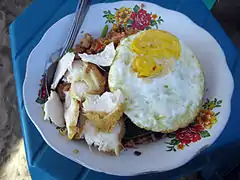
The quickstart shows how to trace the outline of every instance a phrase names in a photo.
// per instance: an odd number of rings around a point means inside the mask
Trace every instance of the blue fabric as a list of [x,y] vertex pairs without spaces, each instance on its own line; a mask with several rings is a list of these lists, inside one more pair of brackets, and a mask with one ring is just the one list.
[[[44,141],[28,117],[25,110],[22,97],[22,86],[25,74],[26,62],[30,52],[39,41],[48,28],[59,19],[74,11],[77,0],[36,0],[10,25],[10,38],[12,50],[12,57],[13,67],[16,83],[19,109],[28,163],[31,175],[33,179],[61,180],[86,179],[94,179],[102,177],[107,179],[170,179],[174,179],[180,176],[186,175],[195,171],[208,168],[205,164],[212,164],[212,173],[215,169],[217,160],[214,155],[216,151],[220,155],[227,157],[226,152],[220,150],[224,147],[228,147],[232,144],[240,141],[240,133],[239,129],[240,123],[237,113],[240,111],[240,107],[237,103],[240,98],[240,60],[237,49],[233,45],[231,41],[226,35],[218,23],[202,2],[201,0],[149,0],[164,7],[179,11],[190,17],[194,22],[203,27],[213,35],[222,47],[226,55],[228,64],[234,76],[235,84],[235,89],[232,102],[232,111],[230,119],[225,129],[218,140],[206,151],[195,158],[185,165],[177,169],[167,172],[134,177],[124,177],[111,176],[101,173],[91,171],[69,160],[52,150]],[[111,2],[114,0],[94,0],[94,3],[103,2]]]

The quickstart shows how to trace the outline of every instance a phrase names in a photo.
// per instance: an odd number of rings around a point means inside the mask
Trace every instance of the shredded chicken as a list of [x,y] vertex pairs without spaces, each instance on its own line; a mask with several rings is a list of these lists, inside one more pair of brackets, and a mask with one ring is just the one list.
[[[79,45],[76,45],[76,47],[74,51],[76,53],[80,53],[95,54],[100,52],[104,50],[105,46],[112,42],[114,43],[115,47],[119,44],[120,40],[121,40],[133,34],[135,34],[139,31],[138,30],[131,28],[123,28],[119,26],[112,29],[111,30],[107,35],[107,36],[103,38],[93,39],[91,35],[87,34],[84,35],[84,37]],[[90,47],[89,45],[90,43]]]
[[65,101],[65,92],[69,91],[69,90],[71,86],[71,84],[69,83],[64,82],[60,82],[57,87],[56,90],[59,97],[62,102]]
[[80,42],[80,47],[83,48],[87,49],[90,48],[91,44],[93,40],[93,38],[89,33],[85,33],[87,34],[84,34],[84,38],[82,38],[82,40]]

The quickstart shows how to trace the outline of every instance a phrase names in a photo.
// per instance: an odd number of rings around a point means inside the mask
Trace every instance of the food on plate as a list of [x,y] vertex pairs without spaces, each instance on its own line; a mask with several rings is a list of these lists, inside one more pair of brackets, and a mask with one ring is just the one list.
[[56,88],[59,82],[63,76],[66,72],[69,66],[71,66],[72,62],[74,61],[74,57],[75,57],[74,53],[71,53],[69,52],[67,53],[60,59],[58,64],[57,67],[56,71],[54,75],[53,84],[52,82],[51,88],[54,89]]
[[108,81],[110,90],[113,91],[120,88],[125,97],[125,109],[124,113],[130,118],[133,123],[142,128],[153,131],[167,133],[175,131],[188,125],[192,122],[199,112],[202,103],[204,92],[204,75],[200,64],[195,55],[175,36],[167,32],[159,30],[150,30],[140,32],[121,41],[117,48],[117,54],[111,67],[109,73]]
[[113,42],[112,42],[108,45],[107,45],[103,51],[99,53],[91,55],[85,53],[81,54],[79,52],[78,56],[82,59],[81,60],[85,62],[90,62],[95,64],[99,66],[109,66],[111,65],[116,53],[115,48]]
[[96,127],[92,125],[90,121],[86,121],[84,127],[84,137],[88,145],[93,145],[97,147],[99,151],[107,152],[118,156],[120,152],[123,147],[121,143],[122,138],[124,135],[124,123],[122,119],[120,120],[119,120],[114,128],[111,132],[102,132],[96,129]]
[[122,148],[127,147],[136,147],[136,145],[157,141],[165,135],[161,134],[175,131],[190,124],[195,118],[199,112],[202,102],[204,90],[204,75],[199,62],[194,54],[177,37],[170,33],[165,31],[152,29],[148,30],[140,31],[130,28],[116,27],[114,26],[106,36],[95,39],[89,34],[85,34],[80,43],[76,45],[73,52],[67,53],[60,61],[57,68],[52,85],[52,90],[44,107],[45,115],[45,119],[50,118],[57,126],[66,127],[69,140],[76,139],[84,140],[90,146],[96,146],[99,151],[107,152],[118,156]]
[[100,72],[96,65],[89,63],[84,62],[80,60],[77,60],[72,63],[72,65],[68,68],[68,72],[66,77],[67,81],[68,82],[72,83],[77,82],[85,82],[88,87],[88,91],[87,92],[91,94],[100,94],[104,92],[105,86],[106,81],[104,77]]
[[71,86],[71,84],[66,82],[60,82],[57,87],[56,90],[57,93],[61,101],[64,102],[65,101],[65,97],[67,90],[68,92]]
[[106,92],[100,96],[101,95],[88,95],[84,103],[83,104],[83,110],[84,114],[87,118],[94,126],[96,128],[100,131],[105,132],[111,132],[114,128],[116,125],[118,120],[122,117],[124,109],[124,97],[121,91],[120,90],[116,90],[116,91],[112,93],[110,92]]
[[45,120],[49,120],[53,122],[56,126],[60,126],[60,127],[64,126],[63,107],[63,105],[58,95],[55,91],[51,91],[50,95],[47,102],[45,103],[44,108],[44,118]]
[[89,91],[89,87],[88,84],[83,81],[75,81],[77,82],[73,82],[71,85],[70,92],[71,96],[80,101],[83,101],[85,99],[86,95]]
[[69,93],[70,92],[66,92],[66,94],[64,106],[64,118],[66,123],[66,127],[68,132],[68,139],[73,139],[74,135],[78,133],[80,134],[82,132],[79,132],[79,127],[77,126],[80,112],[80,104],[81,102],[73,98]]

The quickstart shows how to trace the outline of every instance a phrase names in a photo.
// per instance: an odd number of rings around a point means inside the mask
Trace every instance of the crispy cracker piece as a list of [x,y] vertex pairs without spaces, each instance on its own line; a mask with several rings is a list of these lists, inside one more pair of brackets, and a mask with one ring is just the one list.
[[44,105],[44,111],[45,113],[44,118],[45,120],[49,120],[50,119],[56,126],[63,127],[64,125],[64,118],[63,113],[64,113],[63,109],[63,105],[58,95],[55,91],[51,91],[50,96],[48,99],[48,100]]
[[104,152],[111,153],[109,154],[119,156],[120,152],[123,147],[121,143],[121,139],[123,138],[125,131],[123,118],[120,120],[119,120],[114,128],[111,133],[102,132],[98,131],[92,124],[91,121],[87,120],[86,120],[84,128],[84,137],[87,144],[91,146],[92,145],[98,147],[98,150]]
[[66,92],[65,102],[64,107],[64,119],[65,117],[66,126],[68,133],[68,138],[69,140],[73,139],[76,134],[79,133],[78,121],[80,112],[79,107],[80,109],[80,101],[77,100],[71,97],[72,96],[68,93],[70,92]]
[[100,96],[98,95],[87,95],[86,100],[83,104],[83,110],[84,114],[95,127],[99,129],[99,131],[106,132],[111,132],[114,128],[116,125],[118,120],[122,117],[124,110],[124,97],[121,91],[119,90],[118,90],[114,92],[106,92]]
[[88,88],[88,89],[87,93],[92,94],[100,94],[104,92],[106,81],[104,77],[100,72],[96,65],[89,63],[84,62],[80,60],[77,60],[73,62],[71,67],[68,69],[69,73],[67,73],[67,78],[71,83],[79,81],[85,82],[87,84]]
[[89,86],[83,81],[77,81],[75,82],[74,82],[71,84],[70,93],[72,97],[82,102],[83,100],[84,102],[87,92],[89,92]]
[[56,89],[57,86],[59,82],[67,71],[68,68],[71,67],[72,64],[74,60],[75,54],[73,53],[66,53],[59,61],[57,66],[56,73],[55,71],[53,82],[51,86],[51,89]]
[[84,53],[83,54],[79,53],[78,56],[85,62],[90,62],[97,65],[98,66],[110,66],[112,63],[116,54],[116,51],[113,42],[109,43],[102,52],[95,54],[89,54],[91,55]]

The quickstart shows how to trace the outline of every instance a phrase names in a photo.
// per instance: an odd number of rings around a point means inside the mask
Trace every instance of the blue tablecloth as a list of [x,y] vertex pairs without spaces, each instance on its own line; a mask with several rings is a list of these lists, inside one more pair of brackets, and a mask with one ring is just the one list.
[[[120,177],[107,175],[102,173],[98,173],[87,169],[73,162],[58,154],[47,145],[31,122],[25,111],[22,95],[22,86],[25,74],[26,62],[30,52],[39,41],[48,28],[59,19],[70,13],[74,12],[77,0],[36,0],[10,25],[10,38],[11,42],[13,67],[16,83],[19,109],[27,157],[29,168],[32,178],[41,180],[45,179],[50,180],[55,179],[62,180],[106,178],[111,179],[144,179],[148,178],[155,179],[165,179],[174,178],[188,174],[198,170],[204,170],[204,176],[210,176],[217,168],[221,170],[220,164],[224,162],[225,168],[229,165],[223,160],[228,160],[232,158],[232,163],[239,161],[239,157],[233,152],[239,147],[240,133],[239,129],[240,125],[239,117],[237,113],[240,112],[240,106],[237,105],[240,98],[240,65],[238,52],[219,24],[202,2],[201,0],[153,0],[149,1],[170,9],[176,10],[185,14],[200,26],[201,26],[214,36],[223,49],[227,58],[227,62],[234,77],[235,83],[235,89],[232,101],[232,111],[230,119],[224,131],[215,143],[207,150],[196,157],[186,165],[172,171],[156,174],[151,174],[134,177]],[[94,0],[94,3],[105,2],[111,2],[108,0]]]

